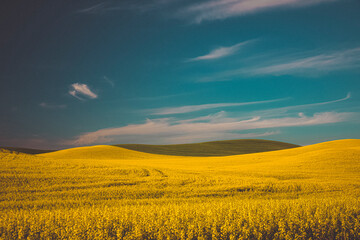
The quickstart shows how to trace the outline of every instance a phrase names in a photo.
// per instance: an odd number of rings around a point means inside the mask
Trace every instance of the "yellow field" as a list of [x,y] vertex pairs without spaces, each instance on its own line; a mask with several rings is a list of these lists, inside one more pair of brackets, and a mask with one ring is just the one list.
[[6,150],[0,150],[0,179],[1,183],[0,204],[0,239],[360,239],[360,140],[340,140],[303,147],[270,152],[220,157],[183,157],[159,155],[138,152],[113,146],[99,146],[78,148],[49,153],[34,155],[12,153]]

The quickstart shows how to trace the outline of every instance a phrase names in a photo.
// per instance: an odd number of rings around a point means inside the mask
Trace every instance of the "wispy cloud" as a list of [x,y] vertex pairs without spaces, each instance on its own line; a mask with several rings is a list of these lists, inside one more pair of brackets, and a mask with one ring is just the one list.
[[79,99],[80,100],[85,100],[81,97],[86,97],[91,99],[95,99],[98,98],[98,95],[93,92],[86,84],[76,83],[72,84],[71,83],[70,89],[68,93],[74,97]]
[[277,63],[262,67],[259,67],[249,70],[249,75],[278,75],[304,73],[314,73],[314,71],[317,73],[332,71],[349,68],[358,67],[360,66],[360,47],[351,49],[329,53],[326,53],[313,56],[305,57],[301,57],[297,59],[284,59]]
[[177,120],[176,123],[181,123],[198,122],[226,122],[226,121],[230,122],[236,120],[235,118],[231,118],[227,117],[227,115],[225,111],[219,111],[221,112],[217,112],[217,113],[199,117],[187,119]]
[[100,15],[106,14],[108,13],[121,11],[128,10],[140,10],[145,9],[145,5],[141,3],[141,5],[133,3],[129,1],[115,2],[117,1],[104,1],[84,8],[77,11],[79,13],[85,14]]
[[150,110],[152,115],[162,115],[179,114],[192,112],[210,109],[221,108],[230,107],[241,106],[258,104],[262,104],[276,102],[285,100],[287,98],[280,98],[282,99],[278,99],[259,101],[248,102],[228,103],[219,103],[211,104],[191,105],[176,107],[162,108],[154,109]]
[[[196,141],[200,139],[201,141],[208,140],[219,139],[219,136],[225,136],[229,137],[233,134],[234,138],[239,138],[243,134],[247,137],[254,136],[269,135],[277,132],[270,130],[276,128],[291,127],[308,126],[335,123],[346,121],[351,117],[351,113],[325,112],[317,113],[312,116],[306,116],[303,114],[293,117],[274,118],[264,119],[258,116],[245,120],[235,119],[231,121],[226,118],[222,122],[220,118],[216,121],[196,122],[198,121],[181,122],[168,118],[148,120],[142,124],[136,124],[115,128],[109,128],[83,134],[70,141],[64,142],[64,144],[78,146],[113,142],[122,142],[130,137],[138,142],[143,142],[147,139],[156,139],[163,143],[178,143]],[[238,131],[254,130],[258,129],[271,129],[264,133],[241,133]]]
[[232,55],[239,51],[240,48],[255,40],[250,40],[248,41],[244,41],[228,47],[220,47],[213,50],[208,53],[208,54],[200,56],[187,60],[188,62],[195,61],[210,60],[222,58]]
[[102,15],[122,11],[134,11],[140,13],[144,13],[159,10],[166,8],[165,13],[169,15],[179,17],[194,23],[200,23],[204,21],[210,21],[223,19],[245,15],[278,8],[295,8],[319,4],[321,3],[338,1],[340,0],[209,0],[197,1],[175,0],[140,0],[136,1],[126,0],[119,1],[113,0],[105,0],[92,5],[88,5],[78,10],[77,13],[82,14]]
[[273,56],[269,59],[258,59],[258,64],[252,66],[248,66],[238,69],[231,70],[218,73],[211,76],[204,77],[198,80],[199,82],[228,81],[233,79],[236,77],[249,77],[269,75],[275,76],[286,75],[295,75],[316,76],[329,73],[329,72],[338,71],[344,69],[356,69],[360,67],[360,47],[347,49],[346,50],[318,53],[296,53],[289,56]]
[[[306,111],[313,111],[313,109],[320,109],[323,111],[329,111],[329,106],[331,106],[335,103],[338,103],[346,101],[350,99],[351,97],[351,93],[349,92],[345,97],[337,99],[321,102],[311,103],[307,104],[293,105],[282,107],[274,108],[270,108],[263,110],[257,110],[244,115],[247,116],[251,116],[255,115],[260,116],[267,118],[272,117],[288,116],[292,114],[301,112]],[[323,106],[327,106],[327,108],[325,107]],[[321,107],[323,108],[318,108]]]
[[141,97],[131,98],[127,100],[136,101],[151,101],[162,100],[177,97],[193,94],[193,93],[186,92],[184,93],[173,94],[167,95],[152,96],[146,97]]
[[346,97],[328,101],[299,105],[289,106],[285,107],[252,112],[246,116],[232,113],[230,118],[225,111],[221,111],[214,114],[206,115],[190,118],[181,118],[179,119],[174,117],[168,118],[148,119],[143,123],[111,128],[107,128],[82,134],[71,140],[63,142],[64,145],[75,146],[110,143],[155,143],[159,144],[178,143],[183,143],[224,139],[248,138],[266,136],[278,134],[280,128],[310,126],[329,124],[348,121],[358,118],[359,114],[354,112],[340,112],[324,110],[313,114],[304,114],[303,111],[315,107],[326,105],[330,105],[348,100],[351,96],[349,92]]
[[168,5],[176,1],[177,0],[144,0],[136,1],[126,0],[120,1],[112,0],[108,0],[89,6],[85,7],[77,11],[77,13],[87,14],[100,15],[113,12],[123,11],[127,11],[146,12],[156,10]]
[[184,143],[203,142],[216,140],[223,139],[229,140],[234,139],[240,139],[259,138],[274,135],[279,134],[279,131],[266,131],[268,132],[258,133],[241,133],[219,132],[214,132],[206,133],[204,132],[196,135],[192,134],[184,135],[180,136],[168,137],[166,140],[168,144],[179,144]]
[[102,2],[97,4],[78,10],[78,13],[82,13],[93,14],[99,13],[104,9],[106,5],[105,2]]
[[39,104],[39,106],[45,109],[65,109],[67,106],[64,104],[51,104],[49,103],[43,102]]
[[290,106],[279,108],[276,109],[278,110],[286,111],[293,110],[304,109],[304,108],[308,109],[314,107],[331,104],[334,103],[345,101],[351,98],[351,94],[350,92],[343,98],[342,98],[334,100],[322,102],[308,104],[304,104],[300,105]]
[[110,86],[114,87],[115,85],[114,81],[106,76],[103,76],[104,81],[106,81]]
[[207,0],[200,3],[196,3],[191,5],[179,13],[184,17],[192,19],[196,23],[200,23],[206,21],[216,20],[245,15],[262,11],[278,8],[289,8],[300,7],[318,4],[324,2],[330,2],[336,0]]

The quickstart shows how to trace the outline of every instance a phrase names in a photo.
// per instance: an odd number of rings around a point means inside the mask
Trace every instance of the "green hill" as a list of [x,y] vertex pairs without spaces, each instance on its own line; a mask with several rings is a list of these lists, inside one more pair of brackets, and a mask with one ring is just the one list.
[[[232,140],[216,141],[200,143],[185,144],[163,145],[134,144],[119,144],[113,146],[121,147],[129,150],[133,150],[146,153],[179,156],[224,156],[244,154],[263,152],[279,150],[299,147],[299,145],[275,141],[255,139],[243,139],[239,140]],[[44,150],[27,148],[7,147],[2,147],[1,149],[5,149],[11,152],[25,153],[28,154],[38,154],[54,152],[56,150]]]
[[131,150],[155,154],[169,155],[184,156],[223,156],[245,154],[263,152],[279,150],[291,148],[299,147],[299,145],[275,141],[255,139],[243,139],[239,140],[234,140],[216,141],[200,143],[186,144],[164,145],[131,144],[124,144],[114,145]]

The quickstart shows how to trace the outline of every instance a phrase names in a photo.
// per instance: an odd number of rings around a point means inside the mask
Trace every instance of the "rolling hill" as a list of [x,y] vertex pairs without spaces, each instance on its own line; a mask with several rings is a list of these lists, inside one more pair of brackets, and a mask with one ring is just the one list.
[[234,140],[216,141],[200,143],[186,144],[164,145],[131,144],[120,144],[115,146],[137,151],[142,152],[165,155],[186,156],[223,156],[245,154],[263,152],[279,150],[291,148],[299,147],[299,145],[275,141],[264,140],[256,139],[242,139],[240,140]]
[[[185,144],[163,145],[133,144],[124,144],[112,145],[114,146],[145,153],[165,155],[184,156],[223,156],[245,154],[262,152],[273,151],[291,148],[301,147],[298,145],[282,142],[257,139],[243,139],[239,140],[232,140],[216,141],[200,143]],[[60,150],[47,150],[13,147],[4,147],[0,149],[4,149],[14,153],[37,154],[56,152],[65,153]],[[105,158],[99,153],[99,149],[96,145],[95,148],[90,147],[84,148],[76,153],[78,156],[83,154],[88,150],[97,151],[101,158]],[[119,152],[118,154],[123,154]]]
[[[271,174],[277,173],[286,174],[293,172],[313,173],[315,174],[329,171],[333,174],[342,174],[353,173],[360,170],[360,140],[353,139],[326,142],[302,147],[256,153],[232,155],[226,156],[210,156],[206,157],[198,156],[177,156],[165,155],[141,152],[116,146],[99,145],[97,146],[72,148],[44,154],[32,155],[50,159],[67,159],[92,160],[93,163],[100,159],[104,163],[108,160],[123,160],[118,164],[125,165],[129,165],[148,168],[157,168],[192,170],[202,171],[212,169],[218,171],[237,171],[242,172],[246,171],[255,173],[264,172]],[[192,149],[195,155],[201,153],[195,149],[195,145],[185,146]],[[167,145],[163,148],[170,147],[175,145]],[[215,146],[219,147],[219,143],[215,142]],[[110,164],[116,164],[115,161]],[[205,146],[209,147],[206,142]],[[250,142],[246,141],[247,145]]]
[[106,159],[144,159],[161,158],[162,156],[130,150],[124,148],[112,146],[104,145],[96,145],[98,146],[83,147],[73,148],[47,153],[36,155],[39,156],[46,157],[54,159],[99,159],[97,160]]
[[0,149],[0,176],[2,191],[0,191],[0,207],[2,214],[0,221],[0,238],[9,239],[27,239],[27,235],[34,239],[156,239],[232,239],[265,239],[359,239],[360,187],[360,139],[347,139],[327,142],[301,147],[257,153],[222,156],[172,156],[140,152],[115,146],[103,146],[81,147],[34,155]]
[[236,169],[250,169],[255,172],[267,172],[273,174],[277,172],[285,174],[286,173],[296,172],[309,173],[313,174],[317,177],[324,173],[344,176],[351,173],[357,175],[360,171],[360,139],[346,139],[326,142],[297,148],[268,152],[232,156],[224,157],[222,160],[224,165],[235,170]]

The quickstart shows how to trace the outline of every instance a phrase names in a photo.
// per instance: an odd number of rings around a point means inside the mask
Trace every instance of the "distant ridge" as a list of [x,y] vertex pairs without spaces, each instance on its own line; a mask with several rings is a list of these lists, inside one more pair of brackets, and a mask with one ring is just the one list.
[[[124,144],[112,145],[114,146],[145,153],[178,156],[225,156],[245,154],[264,152],[280,150],[301,147],[298,145],[276,141],[256,139],[243,139],[239,140],[233,140],[215,141],[199,143],[185,144],[163,145],[134,144]],[[18,153],[33,154],[31,155],[39,154],[57,152],[56,150],[46,150],[26,148],[10,147],[1,147],[0,149],[5,149],[11,152]]]
[[200,143],[186,144],[164,145],[131,144],[119,144],[114,146],[120,147],[131,150],[148,153],[155,154],[167,155],[182,156],[224,156],[244,154],[264,152],[287,149],[292,148],[301,147],[298,145],[282,142],[266,140],[256,139],[242,139],[240,140],[232,140],[216,141]]
[[10,147],[0,147],[0,149],[4,149],[8,150],[12,152],[16,152],[30,154],[38,154],[52,152],[56,150],[44,150],[28,148],[24,148]]

